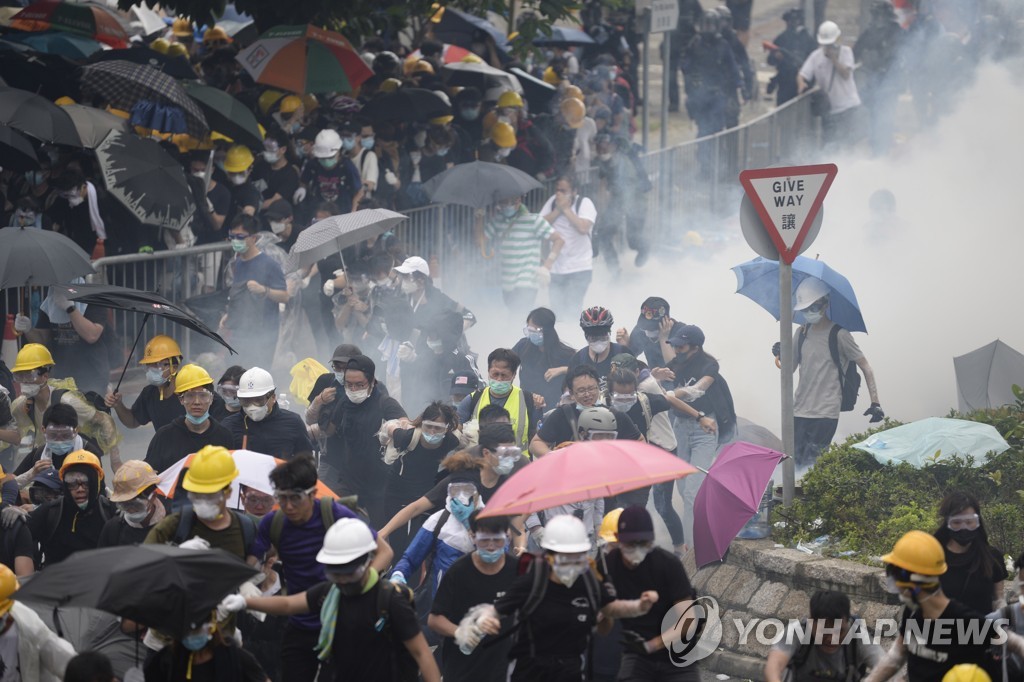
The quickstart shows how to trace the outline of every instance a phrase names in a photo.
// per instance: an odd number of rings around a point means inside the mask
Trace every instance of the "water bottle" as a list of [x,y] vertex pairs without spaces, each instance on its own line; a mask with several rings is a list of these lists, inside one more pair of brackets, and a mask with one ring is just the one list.
[[741,539],[763,539],[769,537],[770,533],[770,512],[774,487],[774,480],[771,480],[767,488],[762,497],[758,510],[754,515],[744,526],[736,536]]
[[[471,655],[475,649],[475,646],[472,646],[465,642],[459,645],[460,652],[466,655]],[[482,632],[478,627],[474,625],[472,629],[475,636],[479,638],[483,636]]]

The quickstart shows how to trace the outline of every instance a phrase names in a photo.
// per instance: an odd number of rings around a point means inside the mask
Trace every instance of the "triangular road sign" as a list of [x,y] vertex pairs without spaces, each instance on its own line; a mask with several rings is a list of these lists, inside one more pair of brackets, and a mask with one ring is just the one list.
[[740,173],[741,184],[757,211],[767,232],[776,246],[782,262],[791,263],[802,250],[804,240],[838,171],[836,164],[815,165],[746,170]]

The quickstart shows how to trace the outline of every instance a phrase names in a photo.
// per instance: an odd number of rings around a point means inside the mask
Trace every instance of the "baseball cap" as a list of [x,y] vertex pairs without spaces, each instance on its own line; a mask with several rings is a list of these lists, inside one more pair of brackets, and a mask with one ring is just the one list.
[[394,268],[395,271],[404,274],[411,274],[418,271],[428,277],[430,276],[429,266],[423,258],[416,256],[407,257],[401,265]]
[[460,396],[468,395],[479,388],[479,379],[473,372],[461,372],[453,376],[451,384],[450,394]]
[[624,509],[618,520],[617,529],[617,541],[622,542],[653,541],[655,536],[652,518],[645,508],[634,505]]
[[638,316],[637,326],[644,331],[654,331],[659,329],[660,322],[665,316],[669,315],[670,309],[669,305],[665,299],[658,297],[649,297],[642,303],[639,318]]
[[352,358],[358,356],[362,356],[362,351],[357,346],[350,344],[340,344],[334,351],[332,358],[332,362],[349,363]]
[[349,358],[346,369],[361,371],[365,374],[367,378],[372,380],[375,375],[375,363],[368,356],[361,355],[355,355]]
[[698,327],[694,325],[683,325],[674,328],[670,334],[669,340],[669,344],[674,347],[685,345],[703,346],[705,340],[705,336],[702,330]]
[[620,353],[610,358],[610,364],[613,364],[630,371],[635,371],[639,368],[639,364],[635,356],[628,353]]
[[40,483],[40,484],[55,490],[60,490],[62,486],[62,482],[57,469],[51,468],[33,478],[33,483]]
[[263,211],[263,215],[268,221],[273,221],[285,219],[293,216],[293,209],[291,204],[285,199],[278,199]]

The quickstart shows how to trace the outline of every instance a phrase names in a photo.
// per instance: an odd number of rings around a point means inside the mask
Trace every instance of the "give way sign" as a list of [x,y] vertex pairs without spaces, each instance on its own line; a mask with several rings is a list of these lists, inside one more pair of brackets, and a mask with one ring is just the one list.
[[790,264],[801,251],[807,234],[838,171],[836,164],[814,165],[746,170],[741,172],[739,177],[745,192],[758,212],[765,229],[775,245],[783,262]]

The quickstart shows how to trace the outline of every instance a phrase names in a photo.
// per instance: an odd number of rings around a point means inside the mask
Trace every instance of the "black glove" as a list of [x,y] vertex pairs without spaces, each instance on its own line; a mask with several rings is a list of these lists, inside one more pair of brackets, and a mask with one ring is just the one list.
[[872,416],[868,423],[876,423],[881,421],[884,419],[885,415],[879,403],[871,403],[870,407],[864,412],[864,416]]
[[780,357],[781,351],[781,342],[775,342],[772,347],[772,353],[776,358]]
[[623,638],[621,641],[624,652],[639,655],[646,655],[647,651],[645,647],[646,641],[644,637],[635,631],[623,630]]

